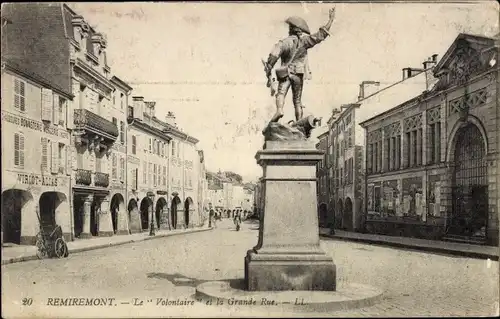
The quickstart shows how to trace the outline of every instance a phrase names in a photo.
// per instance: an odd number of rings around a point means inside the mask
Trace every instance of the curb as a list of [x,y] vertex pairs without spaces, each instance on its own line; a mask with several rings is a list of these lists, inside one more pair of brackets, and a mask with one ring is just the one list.
[[390,242],[381,240],[371,239],[357,238],[343,237],[334,235],[330,235],[320,234],[320,237],[335,239],[345,241],[355,242],[359,242],[378,245],[382,246],[386,246],[398,248],[405,248],[420,251],[435,253],[442,253],[450,255],[459,256],[478,259],[490,259],[494,261],[499,261],[499,256],[494,254],[485,253],[470,251],[464,251],[438,247],[420,246],[402,243],[394,242]]
[[[137,239],[131,239],[126,241],[113,243],[103,244],[93,246],[78,248],[69,249],[69,253],[78,253],[87,251],[100,249],[123,245],[132,243],[139,242],[161,238],[169,237],[178,235],[189,234],[213,230],[213,227],[211,228],[196,229],[189,231],[179,232],[173,233],[169,233],[141,238]],[[31,255],[11,258],[7,260],[2,260],[1,263],[2,267],[4,265],[21,262],[34,260],[38,260],[38,258],[35,253],[35,255]]]

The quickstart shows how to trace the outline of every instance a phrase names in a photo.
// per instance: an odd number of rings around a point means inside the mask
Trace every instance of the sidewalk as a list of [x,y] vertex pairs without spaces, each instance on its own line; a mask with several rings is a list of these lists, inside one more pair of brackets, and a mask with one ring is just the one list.
[[[70,254],[74,253],[120,245],[154,239],[161,238],[183,234],[193,233],[212,230],[212,228],[208,228],[204,228],[198,227],[197,228],[170,230],[156,230],[156,236],[149,236],[149,231],[145,232],[128,235],[117,235],[109,237],[94,237],[90,239],[78,239],[67,243]],[[36,246],[15,245],[10,247],[2,247],[2,260],[1,265],[9,264],[19,262],[38,259],[36,255]]]
[[474,245],[470,244],[430,240],[414,238],[390,236],[349,232],[335,229],[335,235],[329,235],[330,229],[326,228],[320,228],[320,236],[349,241],[353,241],[402,248],[406,248],[430,252],[440,253],[483,259],[499,260],[499,248],[492,246]]

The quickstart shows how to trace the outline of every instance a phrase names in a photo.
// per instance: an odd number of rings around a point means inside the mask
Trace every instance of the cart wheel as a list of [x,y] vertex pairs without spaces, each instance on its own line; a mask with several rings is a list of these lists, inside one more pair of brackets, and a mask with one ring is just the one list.
[[55,242],[54,247],[55,257],[60,258],[64,257],[66,253],[66,246],[64,240],[60,238],[58,238]]

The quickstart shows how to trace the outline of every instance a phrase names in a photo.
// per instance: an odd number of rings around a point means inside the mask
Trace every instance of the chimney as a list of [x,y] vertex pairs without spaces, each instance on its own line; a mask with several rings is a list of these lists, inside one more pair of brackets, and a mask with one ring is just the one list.
[[153,118],[155,115],[155,106],[156,102],[152,101],[148,101],[150,102],[144,102],[146,106],[146,113],[150,116],[148,117]]
[[132,96],[133,102],[134,114],[135,118],[136,118],[142,121],[143,120],[144,106],[144,97],[140,96],[134,96],[133,98]]
[[170,125],[177,127],[177,125],[175,121],[176,118],[174,113],[170,111],[168,111],[166,116],[165,118],[165,122]]
[[432,56],[427,59],[428,60],[423,62],[423,66],[424,70],[430,69],[430,68],[434,67],[437,63],[437,54],[433,54]]
[[362,100],[363,99],[368,96],[369,96],[378,91],[378,87],[380,86],[380,82],[374,81],[364,81],[360,83],[360,88],[358,97],[358,101]]
[[410,68],[403,68],[402,71],[403,73],[402,80],[407,80],[405,79],[409,78],[411,73]]
[[423,62],[424,69],[426,74],[426,91],[427,91],[431,90],[438,81],[438,79],[434,77],[433,73],[433,69],[436,65],[437,63],[437,59],[438,55],[437,54],[433,54],[432,56],[428,58],[428,60]]

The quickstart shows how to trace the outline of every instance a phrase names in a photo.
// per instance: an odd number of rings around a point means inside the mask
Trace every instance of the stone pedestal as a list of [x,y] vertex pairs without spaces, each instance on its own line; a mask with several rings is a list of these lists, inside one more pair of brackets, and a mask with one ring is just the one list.
[[314,143],[310,141],[267,141],[264,150],[257,152],[256,159],[263,168],[263,190],[264,204],[259,232],[258,245],[248,252],[245,261],[245,281],[248,291],[258,291],[308,290],[329,291],[336,291],[336,269],[332,259],[321,250],[319,237],[318,226],[316,183],[316,165],[324,156],[322,151],[316,150]]

